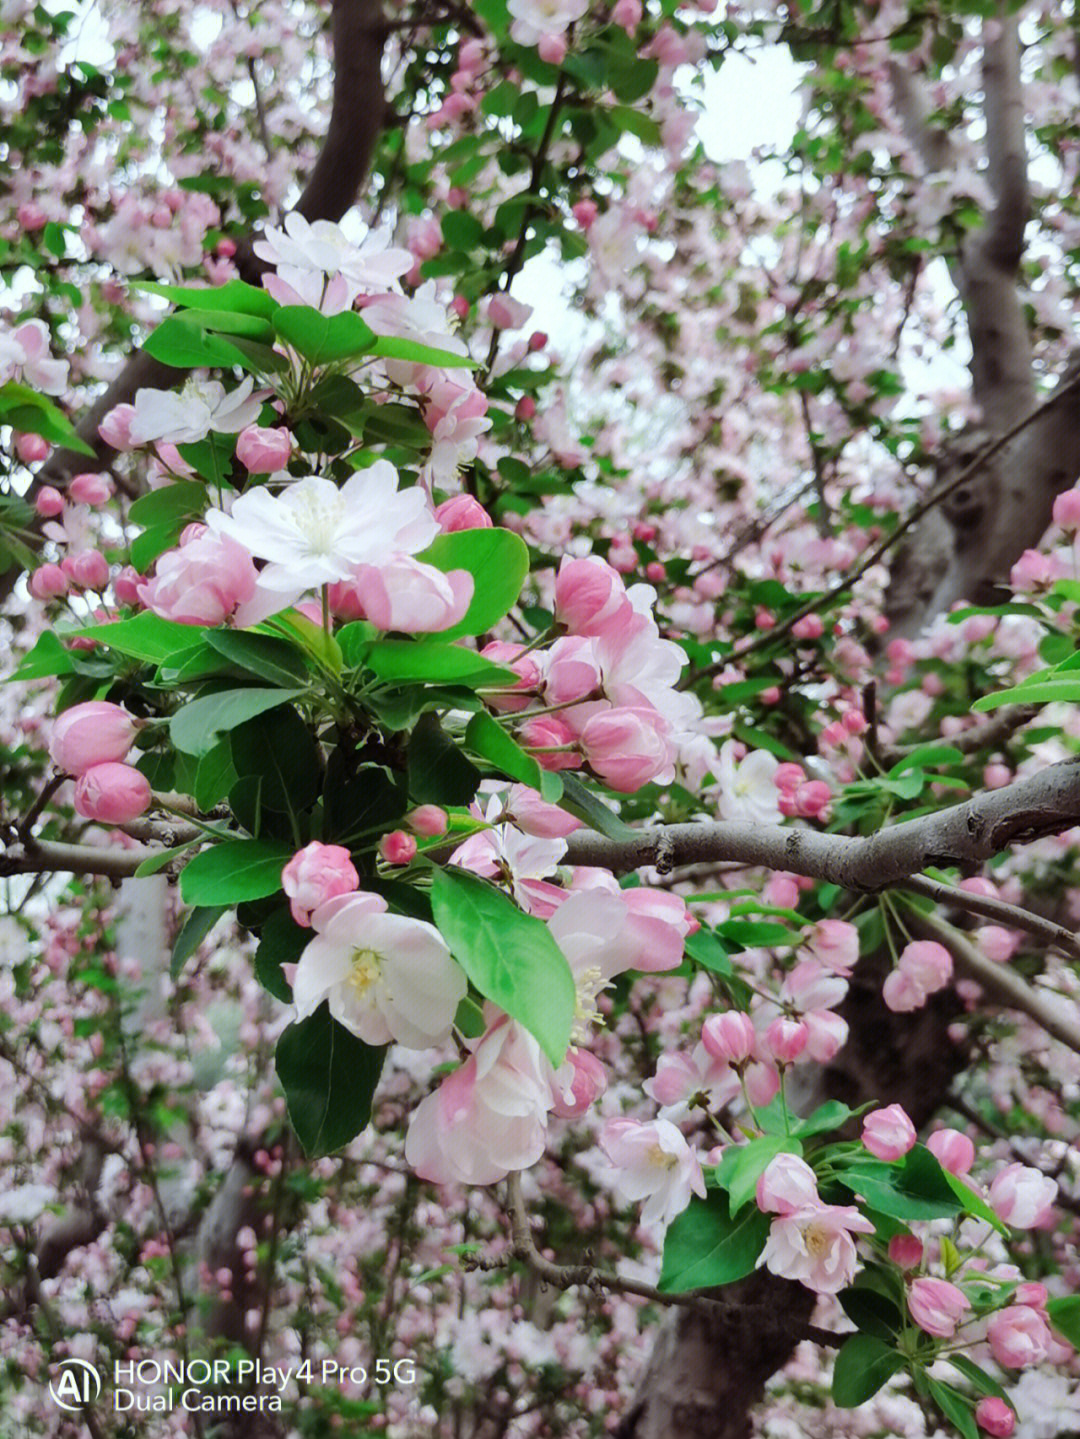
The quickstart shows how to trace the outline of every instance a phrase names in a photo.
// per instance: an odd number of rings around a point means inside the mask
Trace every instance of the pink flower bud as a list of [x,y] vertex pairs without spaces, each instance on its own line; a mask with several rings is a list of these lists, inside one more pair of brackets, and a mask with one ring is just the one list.
[[594,773],[612,788],[622,793],[633,793],[647,783],[672,774],[673,750],[668,740],[670,726],[659,712],[645,708],[614,707],[589,719],[581,732],[580,743],[587,760]]
[[439,505],[435,510],[435,517],[444,533],[449,533],[481,528],[491,527],[493,522],[485,509],[471,495],[463,494],[451,498]]
[[952,1338],[963,1315],[971,1306],[967,1296],[956,1285],[937,1278],[927,1277],[917,1279],[912,1283],[908,1295],[908,1308],[914,1322],[927,1333],[940,1338]]
[[888,1258],[901,1269],[910,1270],[918,1268],[922,1261],[924,1250],[923,1244],[916,1236],[909,1234],[897,1234],[888,1243]]
[[560,563],[555,585],[555,616],[572,634],[597,637],[613,634],[623,629],[633,612],[623,581],[611,565],[596,556],[584,558],[564,557]]
[[138,592],[142,578],[132,566],[127,565],[113,578],[113,591],[118,603],[137,608],[141,603]]
[[406,816],[407,822],[415,833],[426,838],[437,837],[446,833],[448,828],[448,817],[445,810],[434,804],[425,804],[417,807]]
[[328,901],[356,890],[359,885],[359,877],[346,848],[336,845],[327,845],[314,841],[296,853],[282,871],[282,886],[290,901],[290,910],[296,923],[303,927],[310,927],[312,914]]
[[901,1158],[915,1145],[917,1135],[914,1126],[904,1110],[898,1103],[873,1111],[864,1117],[862,1139],[864,1146],[879,1159],[893,1161]]
[[793,1154],[781,1153],[771,1160],[757,1181],[755,1195],[758,1208],[766,1213],[786,1215],[821,1203],[814,1172],[801,1158]]
[[1045,1309],[1049,1298],[1049,1292],[1045,1285],[1037,1282],[1030,1282],[1018,1285],[1013,1295],[1013,1303],[1039,1309]]
[[47,563],[38,567],[30,577],[28,586],[32,597],[43,601],[64,595],[68,588],[68,580],[60,566],[52,563]]
[[130,450],[133,446],[130,436],[130,429],[135,413],[134,406],[130,404],[121,404],[113,408],[104,418],[98,428],[99,437],[114,450],[121,452]]
[[625,30],[628,35],[633,35],[642,18],[643,12],[642,0],[617,0],[611,12],[611,21]]
[[1051,1332],[1044,1316],[1039,1310],[1026,1305],[1011,1305],[992,1317],[988,1325],[987,1336],[992,1354],[996,1362],[1005,1368],[1020,1369],[1038,1363],[1045,1358],[1052,1340]]
[[15,433],[13,439],[15,452],[19,460],[26,464],[32,464],[45,460],[49,454],[51,448],[47,440],[40,435],[23,433]]
[[598,214],[598,206],[592,199],[585,199],[575,203],[571,208],[573,216],[582,229],[588,230],[595,221]]
[[915,985],[928,995],[942,989],[953,976],[953,960],[948,950],[938,942],[921,940],[908,943],[899,956],[898,967]]
[[773,1064],[765,1061],[749,1063],[743,1077],[749,1102],[757,1107],[763,1107],[769,1104],[779,1091],[781,1082],[779,1072]]
[[62,563],[61,567],[73,584],[81,588],[101,591],[108,584],[110,572],[108,561],[99,551],[90,550],[66,556]]
[[912,1012],[924,1006],[928,997],[925,991],[913,981],[909,974],[897,969],[887,976],[882,988],[882,997],[887,1008],[896,1013],[905,1013]]
[[781,1016],[770,1023],[764,1032],[764,1042],[768,1051],[778,1063],[792,1063],[801,1055],[806,1048],[809,1038],[809,1030],[804,1020]]
[[773,782],[776,788],[783,794],[793,795],[800,786],[806,782],[806,774],[801,766],[793,762],[781,762],[773,773]]
[[1065,530],[1075,530],[1080,528],[1080,489],[1074,488],[1061,493],[1055,498],[1053,506],[1053,522]]
[[824,632],[824,623],[820,616],[813,614],[805,616],[794,624],[791,632],[793,637],[798,640],[815,640],[821,637]]
[[536,405],[534,399],[529,396],[522,396],[517,403],[514,413],[516,419],[523,422],[531,421],[536,416]]
[[974,1144],[968,1136],[954,1129],[945,1128],[932,1133],[927,1140],[927,1147],[938,1160],[944,1169],[955,1175],[963,1175],[969,1172],[974,1162],[975,1154]]
[[292,453],[292,436],[287,428],[263,428],[257,425],[251,425],[241,431],[237,439],[236,456],[251,473],[271,473],[285,468]]
[[561,65],[567,53],[567,43],[565,37],[561,35],[544,34],[540,36],[536,46],[539,57],[547,63],[554,65]]
[[76,784],[74,799],[75,810],[83,817],[105,823],[119,824],[134,819],[149,807],[152,797],[151,787],[145,775],[133,767],[122,763],[108,762],[95,764],[83,773]]
[[80,473],[72,478],[68,487],[69,497],[76,502],[93,506],[104,504],[113,494],[113,486],[106,475],[98,473]]
[[545,349],[549,341],[549,337],[546,332],[536,331],[530,335],[528,343],[528,348],[530,352],[535,353]]
[[16,218],[21,229],[27,232],[35,232],[44,228],[48,223],[48,215],[44,208],[36,202],[30,201],[18,205],[16,211]]
[[417,843],[415,837],[402,830],[397,830],[384,835],[378,846],[382,858],[388,863],[394,865],[405,865],[411,862],[417,852]]
[[756,1035],[752,1022],[747,1014],[736,1010],[710,1016],[703,1025],[701,1039],[706,1051],[717,1060],[733,1064],[744,1062],[753,1052]]
[[818,780],[812,780],[799,786],[794,796],[796,810],[799,816],[806,818],[819,818],[827,808],[832,797],[830,788],[826,782]]
[[1005,1400],[997,1396],[988,1396],[979,1400],[975,1409],[975,1418],[978,1425],[994,1439],[1009,1439],[1015,1429],[1016,1417],[1013,1410]]
[[824,968],[841,975],[849,974],[859,959],[859,934],[854,925],[842,920],[825,919],[820,921],[808,932],[808,947],[811,953]]
[[182,546],[158,557],[154,579],[139,585],[138,596],[145,606],[160,616],[180,623],[213,626],[220,625],[233,614],[239,604],[251,599],[255,592],[257,573],[249,551],[230,537],[205,530]]
[[90,768],[120,761],[126,756],[140,727],[138,722],[118,705],[105,701],[89,701],[72,707],[59,716],[54,725],[49,743],[50,756],[61,771],[80,777]]
[[1020,943],[1020,936],[1015,932],[998,925],[986,925],[980,927],[974,934],[979,946],[987,957],[996,963],[1003,964],[1009,961]]
[[[576,744],[576,737],[567,724],[557,716],[543,716],[527,720],[518,731],[518,739],[524,746],[537,750]],[[536,758],[543,768],[550,770],[581,767],[581,758],[577,753],[537,753]]]
[[64,498],[60,491],[51,486],[44,486],[38,493],[35,499],[35,509],[38,515],[43,518],[49,518],[54,517],[62,513],[64,508]]
[[[554,1089],[555,1101],[553,1112],[560,1118],[573,1119],[582,1116],[603,1093],[607,1086],[607,1076],[603,1064],[590,1051],[574,1048],[568,1052],[564,1066],[556,1073]],[[566,1072],[568,1068],[573,1072],[567,1083]]]

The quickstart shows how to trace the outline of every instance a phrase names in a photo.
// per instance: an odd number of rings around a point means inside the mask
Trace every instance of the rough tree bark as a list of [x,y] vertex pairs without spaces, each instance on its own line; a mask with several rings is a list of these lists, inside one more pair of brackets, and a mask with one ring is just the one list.
[[[914,636],[935,615],[961,598],[986,603],[1024,549],[1036,544],[1051,522],[1053,499],[1080,477],[1080,402],[1075,391],[1067,393],[977,475],[926,516],[893,558],[887,611],[893,636]],[[983,415],[983,428],[961,438],[948,461],[958,469],[987,440],[1001,435],[1037,402],[1032,349],[1017,283],[1030,204],[1027,176],[1025,117],[1016,16],[1002,15],[999,33],[984,48],[986,156],[995,205],[982,228],[970,233],[951,269],[964,307],[972,346],[972,388]],[[779,1334],[718,1335],[701,1315],[670,1310],[662,1323],[631,1412],[617,1433],[619,1439],[747,1439],[767,1379],[789,1358],[795,1343]],[[919,1127],[930,1119],[967,1057],[947,1039],[955,1007],[944,999],[913,1015],[894,1015],[884,1007],[880,993],[883,976],[864,964],[858,970],[845,1007],[852,1038],[824,1077],[827,1091],[853,1104],[870,1099],[903,1104]],[[951,163],[949,134],[929,121],[929,108],[916,78],[894,65],[892,79],[896,107],[929,172],[945,171]],[[795,1324],[805,1321],[805,1302],[795,1285],[756,1276],[775,1295],[777,1310]],[[1080,367],[1080,354],[1069,363],[1068,377]]]

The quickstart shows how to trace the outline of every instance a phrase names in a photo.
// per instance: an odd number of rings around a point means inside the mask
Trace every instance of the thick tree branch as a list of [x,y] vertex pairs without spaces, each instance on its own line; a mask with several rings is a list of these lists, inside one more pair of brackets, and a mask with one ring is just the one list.
[[930,122],[931,110],[924,87],[919,78],[894,59],[887,66],[895,107],[906,134],[929,173],[938,173],[951,170],[956,162],[948,130]]
[[999,266],[1015,270],[1023,252],[1024,233],[1030,214],[1030,196],[1027,172],[1025,105],[1020,70],[1020,50],[1017,15],[1004,11],[998,20],[984,21],[984,31],[992,25],[997,27],[997,36],[985,43],[983,58],[983,86],[985,95],[986,145],[990,181],[996,204],[984,238],[985,253]]

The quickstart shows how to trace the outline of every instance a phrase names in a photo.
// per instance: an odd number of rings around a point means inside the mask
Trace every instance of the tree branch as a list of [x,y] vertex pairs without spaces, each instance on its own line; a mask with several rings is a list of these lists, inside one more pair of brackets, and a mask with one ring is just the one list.
[[954,906],[1011,928],[1024,930],[1037,936],[1047,944],[1075,959],[1080,958],[1080,937],[1066,928],[1029,911],[996,898],[973,893],[924,876],[918,876],[902,882],[900,888],[934,900],[941,904]]
[[998,265],[1015,271],[1023,252],[1024,234],[1029,217],[1031,203],[1027,172],[1025,105],[1020,69],[1020,51],[1017,15],[1003,8],[997,20],[983,21],[984,34],[989,25],[996,25],[1000,31],[995,38],[984,43],[983,67],[984,110],[987,130],[986,145],[990,181],[995,197],[995,207],[982,240],[986,253]]

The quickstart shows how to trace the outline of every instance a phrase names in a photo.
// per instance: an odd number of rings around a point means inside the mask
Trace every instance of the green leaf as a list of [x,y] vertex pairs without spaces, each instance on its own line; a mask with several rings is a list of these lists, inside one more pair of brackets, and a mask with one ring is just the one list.
[[180,877],[180,893],[186,903],[199,906],[231,906],[244,901],[262,898],[281,890],[281,872],[293,853],[292,846],[260,840],[243,839],[220,842],[197,855],[183,870]]
[[465,744],[475,755],[490,762],[505,775],[539,792],[543,782],[543,772],[537,762],[485,711],[473,716],[466,729]]
[[247,366],[247,357],[233,344],[217,335],[208,333],[191,314],[175,314],[167,317],[148,337],[142,349],[154,358],[175,368],[222,367]]
[[954,746],[935,744],[926,744],[918,747],[910,754],[898,761],[887,773],[890,778],[897,776],[910,769],[926,768],[962,762],[964,757],[961,751]]
[[436,348],[409,339],[384,335],[379,337],[367,348],[367,352],[379,357],[440,368],[479,368],[479,363],[469,356]]
[[319,793],[322,777],[319,748],[308,726],[292,706],[260,714],[235,729],[231,737],[232,763],[240,778],[256,776],[260,779],[260,801],[262,808],[296,817],[314,803]]
[[290,690],[251,687],[223,691],[188,701],[169,720],[170,737],[177,749],[200,757],[206,755],[218,742],[219,736],[232,730],[258,714],[300,697],[305,691],[296,687]]
[[958,1429],[965,1439],[979,1439],[979,1432],[974,1415],[974,1407],[969,1398],[952,1386],[931,1377],[927,1376],[928,1387],[932,1398],[951,1423]]
[[140,863],[135,872],[134,878],[142,878],[154,875],[167,866],[178,855],[202,842],[201,835],[176,846],[159,851]]
[[802,1138],[810,1137],[815,1135],[840,1129],[852,1117],[852,1110],[840,1101],[830,1100],[817,1107],[809,1116],[793,1125],[792,1133]]
[[12,380],[0,385],[0,423],[11,425],[16,430],[39,435],[56,445],[61,445],[75,452],[97,458],[94,449],[80,438],[70,420],[53,401],[24,384]]
[[186,962],[195,952],[217,923],[231,908],[226,905],[195,907],[186,918],[174,944],[170,965],[170,978],[176,982]]
[[752,921],[733,919],[724,922],[717,926],[717,935],[737,951],[761,947],[793,946],[799,942],[800,936],[784,925],[766,921]]
[[570,1039],[576,1007],[576,986],[569,964],[544,922],[522,912],[507,896],[486,881],[459,869],[436,870],[432,883],[431,900],[436,925],[474,987],[532,1033],[556,1068],[563,1062]]
[[222,740],[199,759],[194,782],[194,799],[201,810],[208,811],[226,798],[238,778],[232,759],[231,748],[227,740]]
[[985,1396],[999,1397],[1008,1401],[1007,1391],[1001,1384],[966,1355],[954,1352],[948,1355],[948,1362],[969,1380],[978,1393]]
[[206,508],[208,497],[205,484],[194,481],[182,481],[164,486],[140,497],[130,507],[129,518],[138,525],[148,528],[202,516]]
[[452,738],[446,734],[433,714],[425,713],[418,719],[409,741],[407,753],[407,771],[409,792],[415,802],[460,806],[469,804],[475,795],[482,777],[480,771],[467,758]]
[[606,837],[618,841],[624,841],[639,837],[639,833],[625,824],[613,810],[589,790],[578,778],[564,771],[561,776],[564,788],[563,796],[560,802],[560,807]]
[[17,667],[7,679],[14,680],[29,680],[47,676],[71,674],[76,671],[72,655],[63,645],[54,632],[46,630],[39,637],[31,649],[25,654]]
[[141,575],[146,573],[157,558],[174,546],[179,534],[184,527],[185,521],[181,519],[155,526],[145,530],[133,539],[129,551],[129,561],[136,571]]
[[285,1029],[276,1048],[276,1070],[284,1091],[291,1124],[309,1160],[333,1152],[348,1143],[370,1123],[371,1105],[386,1053],[385,1049],[368,1046],[332,1019],[325,1001],[310,1017]]
[[962,1206],[936,1158],[923,1145],[915,1145],[900,1164],[888,1164],[859,1156],[852,1165],[844,1167],[839,1176],[844,1184],[864,1198],[871,1207],[890,1217],[906,1221],[950,1217],[962,1211]]
[[214,629],[207,632],[206,641],[212,648],[232,662],[236,667],[271,683],[286,688],[305,684],[311,677],[309,666],[302,651],[282,639],[256,632],[227,629]]
[[963,1211],[989,1223],[1000,1233],[1007,1237],[1010,1232],[1008,1227],[984,1199],[978,1194],[961,1178],[942,1168],[942,1172],[946,1181],[959,1201]]
[[467,613],[457,625],[440,634],[443,641],[466,635],[477,635],[489,629],[507,614],[518,598],[529,568],[528,548],[519,536],[508,530],[499,528],[481,528],[441,535],[416,558],[446,573],[464,569],[474,575],[475,591]]
[[1053,1327],[1076,1348],[1080,1349],[1080,1294],[1049,1299],[1046,1308],[1047,1314]]
[[842,1408],[854,1408],[866,1402],[895,1374],[904,1367],[904,1358],[897,1350],[875,1335],[858,1333],[847,1340],[838,1352],[835,1362],[832,1383],[832,1397],[835,1404]]
[[892,1344],[903,1326],[903,1316],[896,1301],[876,1288],[863,1285],[856,1285],[843,1290],[837,1296],[843,1310],[860,1331]]
[[177,286],[145,281],[131,281],[134,287],[162,296],[181,308],[216,312],[220,311],[268,317],[279,307],[267,290],[247,284],[237,278],[220,285],[193,287]]
[[801,1156],[802,1147],[798,1140],[786,1135],[766,1135],[742,1145],[729,1146],[725,1151],[721,1165],[717,1167],[717,1183],[729,1193],[731,1214],[735,1217],[754,1195],[758,1179],[771,1161],[780,1153],[789,1153]]
[[282,968],[283,964],[297,962],[304,950],[314,937],[314,932],[296,924],[287,905],[270,915],[261,927],[254,963],[256,977],[261,985],[274,997],[287,1004],[292,1004],[292,990],[285,978]]
[[1033,684],[1022,684],[1008,690],[981,698],[972,706],[975,712],[985,712],[1007,704],[1039,704],[1055,702],[1074,702],[1080,699],[1080,677],[1061,676]]
[[317,366],[327,365],[372,352],[375,334],[356,312],[346,311],[330,316],[305,306],[282,306],[273,316],[274,332],[310,363]]
[[62,638],[75,637],[87,637],[106,647],[136,658],[160,664],[174,654],[191,647],[202,638],[203,632],[199,627],[166,620],[148,610],[130,619],[107,624],[86,626],[81,628],[63,632]]
[[659,1288],[664,1292],[677,1293],[731,1283],[752,1273],[768,1236],[771,1217],[752,1207],[736,1220],[730,1214],[728,1197],[721,1191],[713,1189],[706,1199],[693,1198],[688,1207],[673,1221],[666,1234]]
[[509,685],[517,683],[519,677],[514,671],[498,665],[463,646],[431,640],[381,640],[371,644],[361,661],[363,666],[383,679],[394,682],[420,682],[465,684],[471,687]]
[[407,796],[403,787],[394,784],[384,768],[368,765],[352,773],[340,750],[335,749],[328,759],[323,799],[324,811],[324,841],[353,846],[365,835],[380,834],[400,819],[407,809]]

